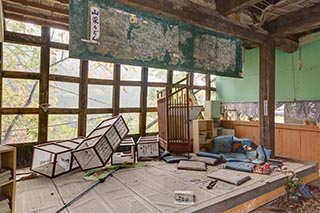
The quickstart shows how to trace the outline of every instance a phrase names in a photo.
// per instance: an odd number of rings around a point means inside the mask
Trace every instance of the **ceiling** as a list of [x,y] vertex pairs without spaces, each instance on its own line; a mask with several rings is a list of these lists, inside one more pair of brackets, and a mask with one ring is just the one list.
[[[264,36],[277,38],[278,44],[282,44],[289,42],[292,46],[300,37],[313,32],[320,31],[320,0],[219,0],[191,0],[187,1],[179,0],[115,0],[115,1],[148,10],[180,19],[191,23],[195,23],[213,30],[237,36],[244,40],[244,44],[248,47],[254,47]],[[3,4],[4,17],[7,18],[38,24],[44,26],[50,26],[61,29],[68,30],[69,14],[69,0],[2,0]],[[241,31],[247,29],[252,35],[246,37],[245,32],[241,33],[237,32],[238,26]],[[224,26],[217,26],[215,19],[222,20],[217,24],[230,25],[231,30]],[[255,39],[255,36],[263,36],[260,38]],[[193,14],[196,10],[197,15]],[[214,22],[211,25],[210,21]]]

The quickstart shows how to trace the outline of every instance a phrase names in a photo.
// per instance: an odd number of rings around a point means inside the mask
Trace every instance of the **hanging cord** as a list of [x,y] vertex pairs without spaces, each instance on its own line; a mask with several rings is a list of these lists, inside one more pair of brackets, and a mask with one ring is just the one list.
[[60,212],[72,204],[86,194],[96,186],[101,183],[105,182],[105,181],[109,176],[113,176],[111,175],[116,171],[120,169],[120,167],[117,167],[117,168],[110,172],[108,174],[106,177],[100,179],[94,184],[88,188],[80,194],[67,203],[59,209],[56,211],[55,212],[55,213],[59,213]]

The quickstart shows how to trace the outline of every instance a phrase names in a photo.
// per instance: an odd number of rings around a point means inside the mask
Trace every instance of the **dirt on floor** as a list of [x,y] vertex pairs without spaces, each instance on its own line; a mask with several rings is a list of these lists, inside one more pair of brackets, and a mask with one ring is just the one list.
[[291,196],[287,194],[283,196],[282,196],[268,204],[252,212],[257,213],[278,212],[278,213],[282,212],[303,213],[320,213],[320,179],[317,180],[307,185],[308,190],[311,192],[312,196],[309,200],[304,200],[302,196],[296,196],[298,197]]

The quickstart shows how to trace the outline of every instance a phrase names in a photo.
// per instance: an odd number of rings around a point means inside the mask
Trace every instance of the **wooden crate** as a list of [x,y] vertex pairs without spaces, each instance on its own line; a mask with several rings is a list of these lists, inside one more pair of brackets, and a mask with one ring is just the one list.
[[138,161],[148,160],[153,159],[158,159],[159,161],[160,152],[159,139],[158,135],[154,136],[144,136],[139,138],[137,142],[137,155]]
[[111,162],[112,165],[117,165],[127,162],[125,163],[133,164],[136,162],[135,157],[135,143],[132,137],[130,137],[122,140],[116,152],[112,155]]
[[72,153],[80,166],[82,170],[86,170],[100,167],[105,166],[113,154],[117,149],[123,139],[127,134],[129,130],[122,116],[115,117],[102,121],[87,137]]
[[79,143],[83,141],[82,137],[76,138],[69,140],[57,141],[50,143],[34,146],[33,152],[32,163],[30,170],[48,177],[55,177],[61,175],[79,167],[79,166],[73,157],[71,153],[79,144]]

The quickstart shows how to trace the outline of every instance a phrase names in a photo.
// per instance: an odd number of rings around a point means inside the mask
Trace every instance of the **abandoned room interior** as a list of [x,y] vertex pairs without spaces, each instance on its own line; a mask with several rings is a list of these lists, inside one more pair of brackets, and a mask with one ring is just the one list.
[[320,212],[320,183],[318,165],[320,161],[320,0],[89,0],[0,0],[0,128],[1,134],[0,157],[0,213],[93,212],[257,212]]

